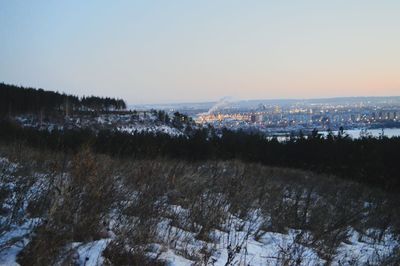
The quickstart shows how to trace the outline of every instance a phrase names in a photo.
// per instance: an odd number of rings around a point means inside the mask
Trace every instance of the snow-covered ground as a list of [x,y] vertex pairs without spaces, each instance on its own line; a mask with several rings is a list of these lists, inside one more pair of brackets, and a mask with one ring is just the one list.
[[182,136],[184,135],[183,132],[177,129],[170,126],[164,125],[142,125],[138,124],[140,125],[131,125],[119,127],[116,129],[121,132],[126,132],[131,134],[136,133],[144,133],[161,134],[165,134],[169,135],[173,137]]
[[112,240],[110,239],[102,239],[100,240],[99,240],[87,243],[72,243],[72,248],[76,250],[74,259],[75,259],[74,263],[78,265],[92,266],[103,265],[104,261],[104,258],[102,257],[102,253],[110,242]]
[[[43,190],[44,177],[37,174],[27,187],[25,182],[21,183],[22,177],[18,176],[19,165],[15,163],[11,163],[7,158],[0,158],[0,191],[8,196],[2,199],[0,208],[1,208],[3,215],[0,215],[0,265],[16,265],[16,255],[29,243],[29,236],[37,225],[38,226],[41,222],[41,218],[30,218],[25,216],[25,212],[28,204],[28,198],[40,195]],[[23,195],[18,191],[24,191]]]
[[[192,265],[199,262],[209,265],[280,265],[286,263],[290,265],[322,265],[326,263],[312,247],[300,244],[299,238],[307,239],[309,232],[287,228],[287,233],[261,231],[262,216],[259,210],[255,209],[242,219],[226,211],[224,219],[218,227],[212,229],[207,233],[207,237],[199,239],[198,233],[191,231],[187,223],[191,211],[178,205],[167,205],[167,217],[160,217],[156,227],[156,237],[151,249],[146,254],[150,257],[156,257],[172,266]],[[31,175],[25,188],[20,181],[24,178],[18,171],[20,165],[10,162],[5,158],[0,158],[0,187],[2,191],[8,191],[7,197],[1,201],[3,213],[0,217],[0,265],[17,265],[17,256],[29,242],[35,228],[42,223],[42,218],[34,218],[26,216],[27,201],[38,196],[46,190],[48,175],[35,173]],[[390,234],[386,234],[379,243],[365,236],[361,236],[356,230],[350,227],[348,241],[340,244],[332,265],[379,265],[378,259],[389,255],[399,246],[399,242]],[[115,237],[112,233],[110,237],[87,242],[76,242],[68,244],[67,249],[73,252],[73,260],[76,265],[94,266],[104,264],[103,252]],[[200,228],[203,226],[196,223],[195,227]],[[121,221],[114,221],[109,224],[116,224]],[[23,192],[22,199],[20,192]]]
[[[225,265],[229,260],[229,265],[280,265],[286,262],[288,266],[300,263],[299,265],[324,265],[326,261],[320,258],[316,252],[311,248],[297,243],[296,239],[300,237],[307,237],[307,232],[298,230],[290,230],[285,234],[273,232],[262,232],[261,237],[255,238],[255,232],[259,227],[259,220],[257,212],[253,212],[253,217],[245,221],[231,215],[228,220],[227,224],[223,225],[224,231],[218,230],[214,230],[210,233],[212,242],[205,242],[197,239],[194,233],[172,226],[167,222],[160,224],[159,231],[159,235],[162,239],[164,243],[169,243],[168,248],[162,252],[160,258],[167,260],[169,264],[178,266],[195,264],[195,261],[184,257],[182,254],[188,254],[197,258],[207,250],[211,252],[210,257],[206,261],[212,265]],[[350,242],[341,244],[337,255],[331,264],[336,265],[364,265],[369,264],[374,265],[375,258],[382,258],[390,254],[400,244],[389,235],[380,243],[368,242],[364,239],[360,241],[359,235],[355,230],[351,230]],[[179,206],[174,206],[175,209],[182,210]]]
[[24,224],[20,225],[11,225],[5,233],[4,231],[0,238],[0,265],[17,265],[16,260],[18,253],[22,251],[24,247],[28,244],[29,240],[29,236],[32,232],[35,227],[40,224],[41,220],[39,219],[29,219]]
[[89,116],[84,116],[66,117],[58,121],[53,120],[51,121],[39,121],[38,117],[31,115],[22,115],[15,118],[20,125],[24,127],[31,127],[49,131],[57,130],[90,128],[91,129],[104,129],[115,130],[132,134],[137,133],[164,134],[174,137],[185,135],[184,132],[185,125],[180,129],[173,126],[171,122],[159,121],[153,112],[142,112],[137,115],[117,114],[101,114],[95,117]]

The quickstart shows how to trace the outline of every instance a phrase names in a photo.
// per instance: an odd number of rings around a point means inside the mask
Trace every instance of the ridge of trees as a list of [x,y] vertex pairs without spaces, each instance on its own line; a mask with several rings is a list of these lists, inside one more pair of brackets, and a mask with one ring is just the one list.
[[117,131],[103,130],[97,133],[89,129],[84,130],[42,131],[31,128],[23,128],[12,122],[3,119],[0,123],[0,140],[7,143],[16,142],[38,148],[76,152],[84,145],[89,145],[95,152],[107,154],[113,156],[138,159],[154,158],[161,157],[193,161],[238,159],[243,161],[261,163],[266,165],[302,169],[336,175],[346,179],[380,187],[387,190],[394,191],[400,188],[400,165],[398,161],[398,152],[400,148],[400,137],[388,138],[383,136],[379,138],[365,137],[358,139],[352,139],[342,134],[335,135],[331,134],[326,137],[322,137],[315,131],[307,137],[295,137],[285,142],[280,142],[275,139],[268,139],[259,134],[225,130],[220,134],[216,134],[212,128],[194,129],[189,136],[182,136],[174,137],[164,134],[140,133],[131,134]]
[[66,114],[72,113],[75,111],[99,111],[122,110],[126,109],[126,103],[121,99],[106,97],[88,96],[80,97],[73,95],[51,91],[46,91],[42,89],[38,89],[0,83],[0,116],[9,115],[9,116],[26,113],[47,113],[62,112]]

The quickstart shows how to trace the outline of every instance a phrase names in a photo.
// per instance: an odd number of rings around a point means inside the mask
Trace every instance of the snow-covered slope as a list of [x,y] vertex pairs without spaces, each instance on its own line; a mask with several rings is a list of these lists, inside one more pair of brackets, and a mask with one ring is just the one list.
[[[231,212],[231,207],[223,194],[213,194],[209,192],[202,194],[199,201],[193,203],[190,207],[173,204],[167,199],[168,195],[149,200],[144,191],[150,191],[145,188],[135,189],[123,184],[123,177],[114,179],[118,191],[123,195],[103,217],[108,217],[108,229],[92,240],[68,243],[60,248],[59,263],[69,261],[76,265],[103,265],[110,262],[105,253],[114,244],[122,241],[127,252],[138,250],[150,259],[170,265],[322,265],[328,262],[312,243],[312,231],[287,228],[282,232],[269,231],[265,225],[269,218],[261,209],[254,206],[249,212],[241,217]],[[17,256],[35,236],[35,230],[45,223],[48,217],[36,217],[28,206],[56,188],[50,186],[49,180],[56,178],[68,180],[65,176],[52,173],[28,172],[27,168],[17,163],[11,163],[7,158],[0,158],[0,189],[2,193],[0,222],[0,265],[18,265]],[[376,229],[370,228],[368,234],[362,234],[350,225],[342,231],[347,234],[339,245],[333,258],[329,263],[333,265],[379,265],[386,257],[395,256],[400,244],[397,237],[388,231],[379,241],[368,236],[374,235]],[[147,217],[143,222],[152,222],[144,229],[155,234],[144,242],[130,242],[130,230],[140,225],[141,214],[148,204],[161,211]],[[204,221],[193,216],[207,213]],[[204,209],[195,210],[199,206]]]
[[15,119],[17,123],[24,127],[31,127],[51,131],[57,129],[57,130],[72,129],[85,129],[98,130],[102,129],[113,130],[130,133],[130,134],[139,133],[162,134],[166,134],[173,137],[185,135],[185,131],[189,124],[192,129],[200,126],[191,121],[182,122],[181,119],[174,119],[180,123],[173,123],[174,115],[170,114],[171,118],[161,120],[157,115],[157,111],[149,111],[131,114],[123,114],[113,113],[105,114],[77,115],[66,117],[61,117],[49,119],[41,119],[34,114],[17,116]]

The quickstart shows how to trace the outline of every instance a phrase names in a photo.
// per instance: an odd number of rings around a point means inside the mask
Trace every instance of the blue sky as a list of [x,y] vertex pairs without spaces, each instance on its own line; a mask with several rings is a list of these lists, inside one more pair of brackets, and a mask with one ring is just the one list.
[[400,95],[400,1],[341,0],[335,1],[205,1],[149,1],[0,1],[0,81],[61,91],[82,95],[97,95],[122,97],[130,103],[160,103],[216,100],[226,95],[239,99],[274,98],[301,98],[376,95]]

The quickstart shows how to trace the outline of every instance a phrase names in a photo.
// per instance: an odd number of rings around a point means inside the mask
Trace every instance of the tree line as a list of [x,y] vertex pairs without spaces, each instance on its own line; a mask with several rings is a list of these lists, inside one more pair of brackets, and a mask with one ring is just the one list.
[[97,97],[96,96],[80,97],[52,91],[46,91],[42,89],[37,89],[28,87],[24,87],[0,83],[0,115],[6,115],[10,116],[27,113],[56,113],[62,112],[69,115],[75,111],[99,111],[122,110],[126,109],[126,103],[121,99]]
[[398,161],[398,152],[400,148],[400,137],[392,138],[382,137],[378,138],[366,137],[358,139],[352,139],[340,133],[336,135],[331,134],[326,137],[322,137],[315,131],[306,137],[302,136],[291,138],[283,143],[275,139],[268,139],[261,134],[227,130],[217,133],[211,128],[192,129],[190,136],[182,136],[174,137],[164,134],[140,133],[131,134],[109,130],[104,130],[96,133],[89,129],[84,130],[42,131],[31,128],[23,128],[9,120],[1,120],[0,125],[0,140],[7,143],[15,142],[43,149],[48,149],[71,152],[76,152],[84,145],[88,145],[96,152],[118,157],[138,159],[153,158],[171,158],[191,161],[220,160],[238,159],[243,161],[260,163],[271,166],[295,168],[335,175],[347,179],[390,190],[400,189],[400,165]]

